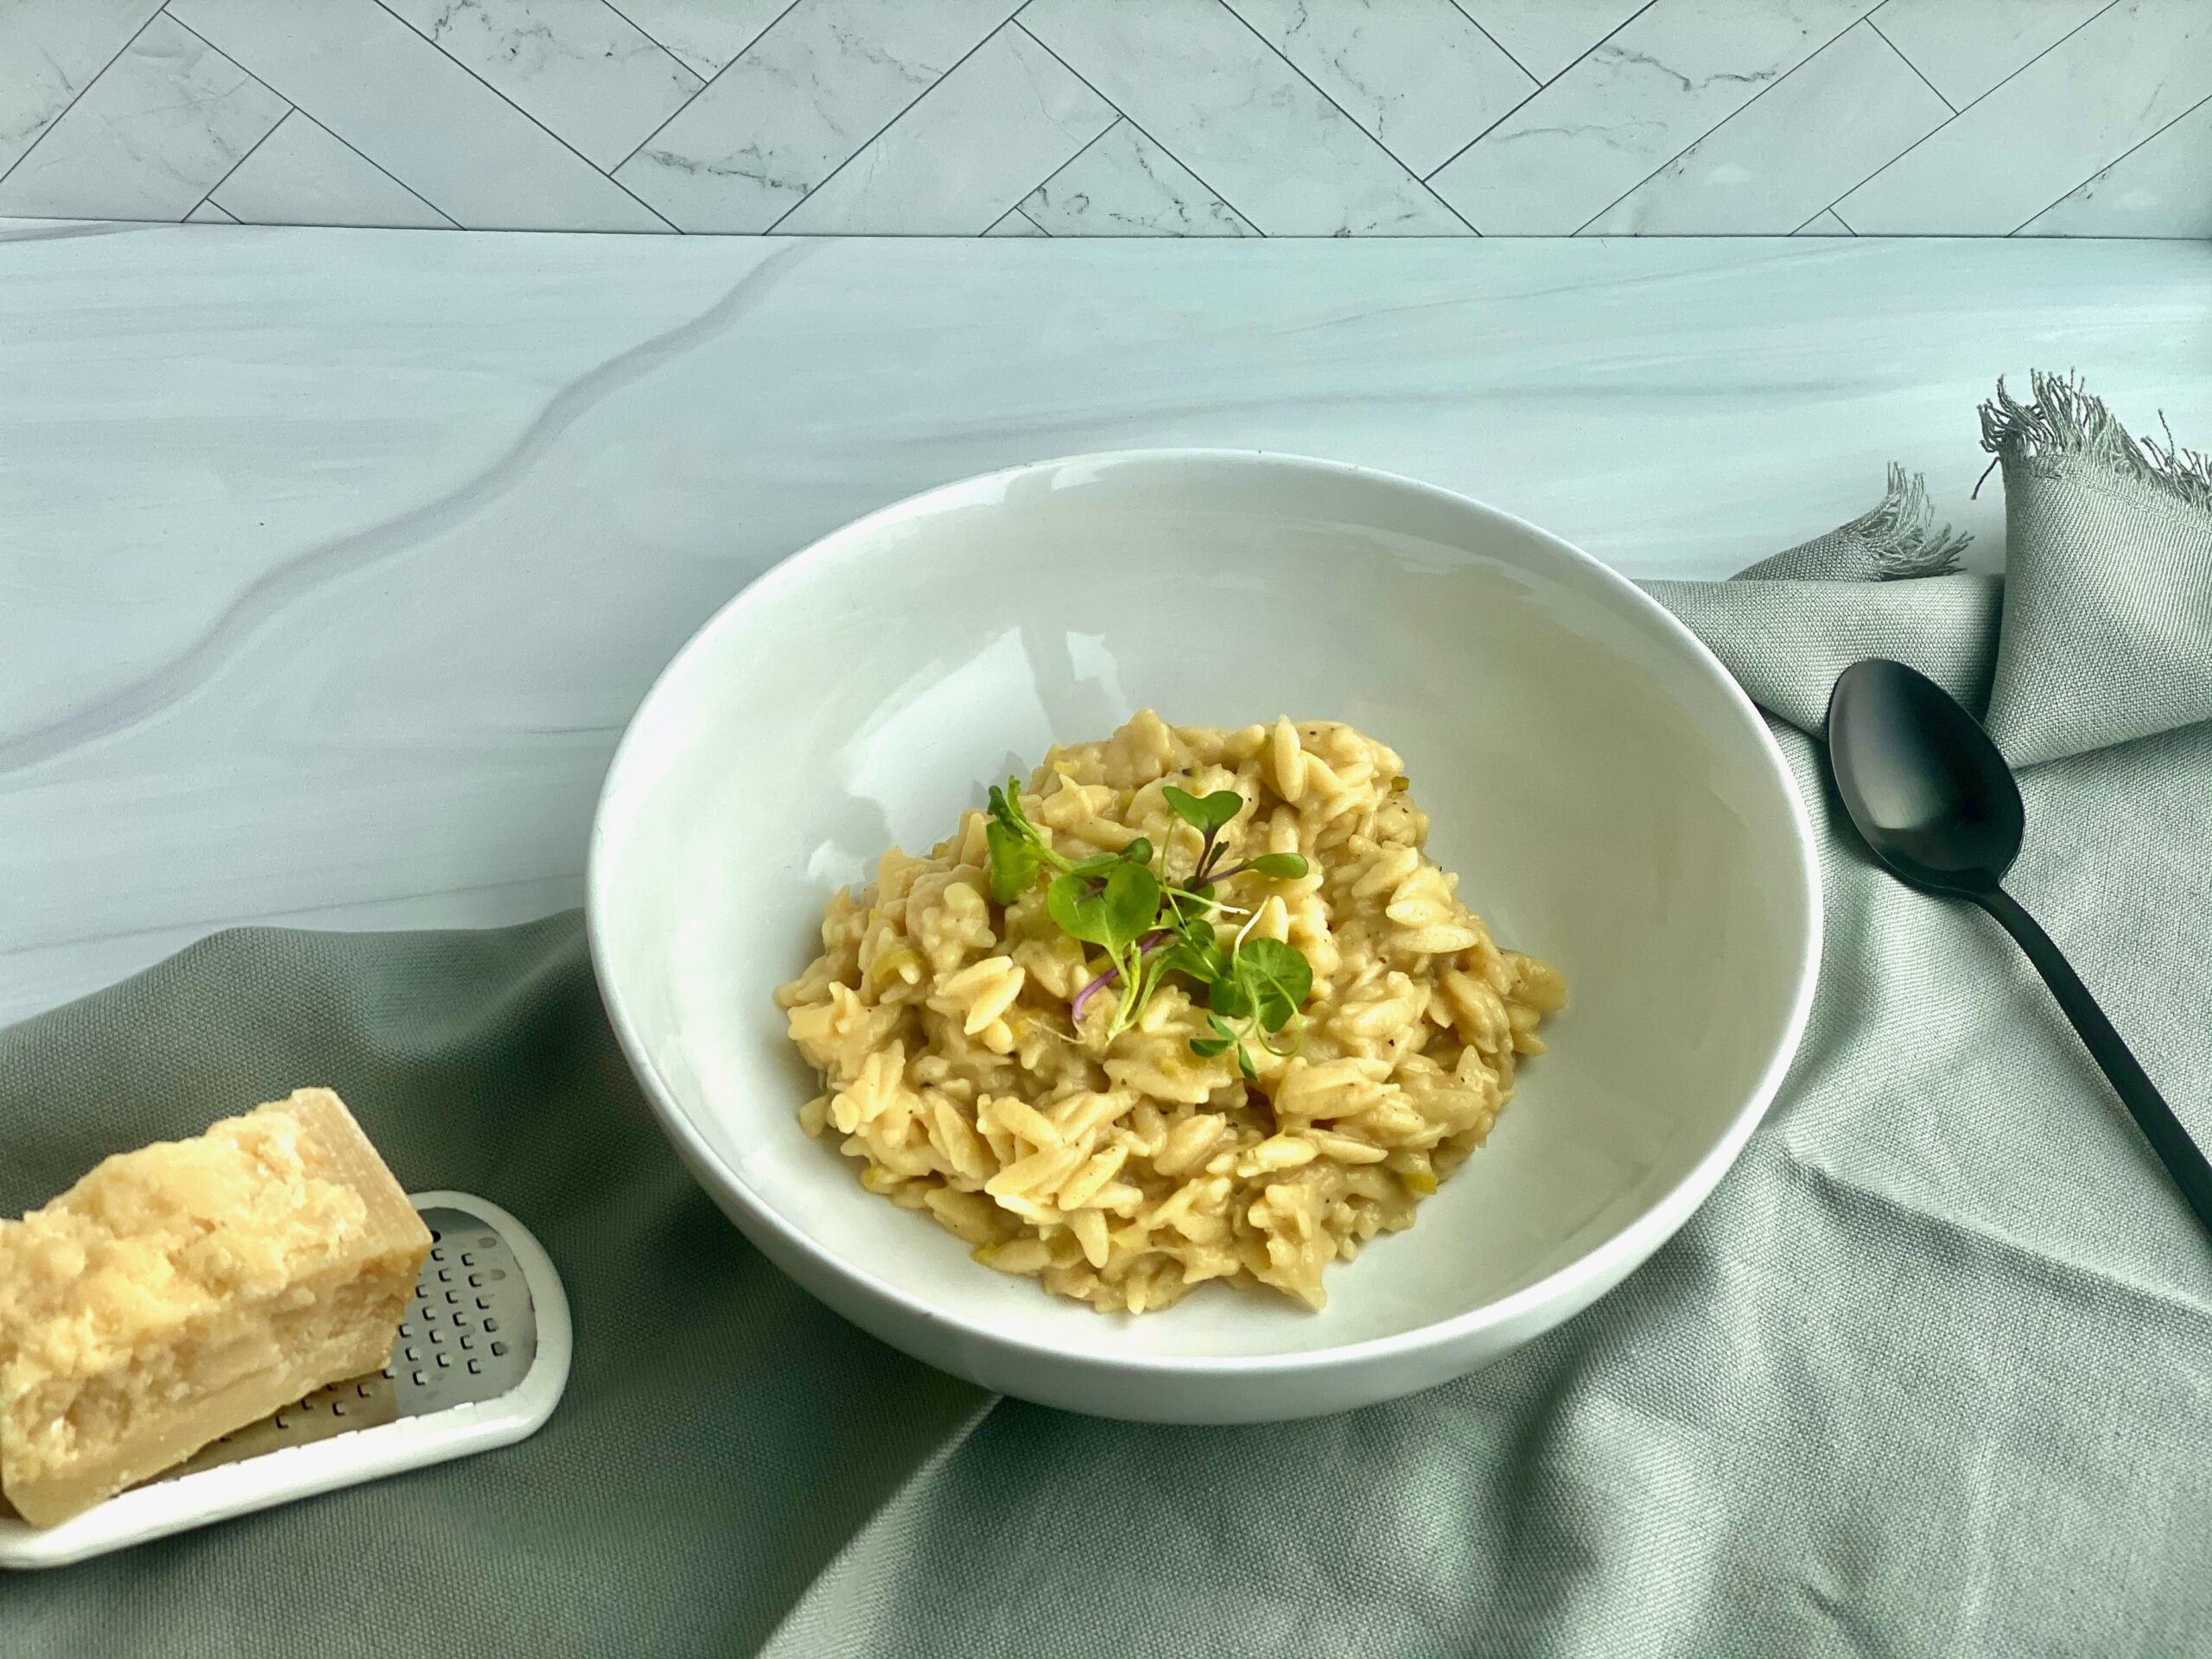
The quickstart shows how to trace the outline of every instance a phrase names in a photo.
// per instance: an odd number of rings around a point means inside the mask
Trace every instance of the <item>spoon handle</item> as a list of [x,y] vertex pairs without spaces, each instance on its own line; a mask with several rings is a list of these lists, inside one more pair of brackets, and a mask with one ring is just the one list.
[[1999,888],[1972,896],[2012,935],[2042,975],[2064,1013],[2135,1120],[2192,1210],[2208,1230],[2212,1230],[2212,1167],[2048,934],[2017,901]]

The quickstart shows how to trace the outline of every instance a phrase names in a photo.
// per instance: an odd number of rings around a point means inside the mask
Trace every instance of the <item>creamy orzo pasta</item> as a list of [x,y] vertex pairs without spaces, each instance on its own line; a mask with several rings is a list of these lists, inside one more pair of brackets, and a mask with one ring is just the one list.
[[1482,1142],[1513,1089],[1518,1059],[1544,1051],[1537,1024],[1566,1001],[1561,977],[1546,963],[1499,947],[1422,848],[1428,830],[1393,751],[1344,723],[1290,721],[1235,729],[1170,727],[1147,709],[1105,741],[1052,751],[1026,787],[964,814],[957,832],[923,858],[887,851],[872,887],[835,895],[822,926],[823,954],[778,995],[793,1039],[824,1084],[800,1116],[810,1135],[835,1135],[870,1191],[932,1217],[973,1246],[976,1259],[1108,1312],[1160,1309],[1208,1279],[1272,1288],[1319,1307],[1325,1265],[1414,1222],[1415,1205]]

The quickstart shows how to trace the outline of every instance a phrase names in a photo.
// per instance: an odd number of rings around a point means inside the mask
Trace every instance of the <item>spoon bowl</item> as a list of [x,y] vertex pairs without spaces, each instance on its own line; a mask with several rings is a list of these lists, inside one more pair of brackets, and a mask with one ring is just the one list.
[[1916,671],[1893,661],[1872,658],[1854,664],[1840,677],[1832,692],[1827,724],[1834,777],[1847,812],[1868,846],[1891,872],[1911,885],[1935,891],[1966,894],[1995,890],[2019,853],[2025,818],[2018,787],[2003,756],[1978,722],[1945,691]]

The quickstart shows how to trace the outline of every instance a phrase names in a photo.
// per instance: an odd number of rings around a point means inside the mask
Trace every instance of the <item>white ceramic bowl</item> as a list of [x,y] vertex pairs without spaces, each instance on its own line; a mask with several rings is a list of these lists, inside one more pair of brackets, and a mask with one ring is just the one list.
[[[1819,891],[1807,819],[1779,752],[1749,702],[1700,644],[1623,578],[1545,532],[1459,496],[1387,474],[1314,461],[1233,452],[1159,450],[1057,460],[948,486],[883,510],[824,538],[737,596],[681,652],[649,694],[617,751],[593,830],[588,918],[612,1020],[679,1152],[721,1208],[772,1260],[826,1303],[889,1343],[988,1388],[1091,1414],[1178,1421],[1264,1421],[1349,1408],[1433,1385],[1493,1359],[1586,1306],[1668,1239],[1725,1173],[1774,1094],[1802,1030],[1819,959]],[[1486,1147],[1421,1207],[1417,1225],[1329,1271],[1325,1312],[1208,1286],[1164,1313],[1109,1318],[974,1263],[952,1235],[861,1190],[853,1162],[800,1132],[796,1110],[817,1089],[789,1045],[771,993],[815,954],[823,903],[839,885],[866,880],[885,847],[933,845],[992,780],[1028,771],[1051,743],[1101,737],[1146,704],[1175,722],[1233,725],[1290,715],[1346,720],[1399,749],[1433,826],[1430,848],[1502,940],[1559,963],[1573,995]]]

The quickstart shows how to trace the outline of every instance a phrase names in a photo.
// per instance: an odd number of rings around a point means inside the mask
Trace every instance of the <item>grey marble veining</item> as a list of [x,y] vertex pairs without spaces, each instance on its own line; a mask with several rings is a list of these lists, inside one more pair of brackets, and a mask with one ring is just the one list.
[[908,7],[895,0],[818,0],[780,20],[614,171],[614,176],[687,231],[764,232],[804,200],[995,31],[1015,9],[1020,0],[934,0],[931,6]]
[[554,131],[598,167],[614,168],[700,90],[704,80],[603,0],[380,0],[424,37]]
[[75,99],[0,182],[0,215],[36,216],[59,211],[95,181],[129,182],[117,209],[124,217],[181,219],[265,138],[288,112],[283,101],[165,13],[152,18],[107,72]]
[[1038,232],[1056,235],[1176,235],[1246,236],[1255,232],[1195,175],[1124,118],[1077,155],[1023,200],[1019,211]]
[[1310,0],[1226,0],[1249,27],[1418,176],[1425,176],[1535,92],[1537,82],[1450,0],[1339,0],[1319,5]]
[[81,224],[0,229],[10,332],[0,372],[0,1020],[93,988],[221,925],[251,921],[335,927],[497,924],[577,902],[593,797],[618,733],[658,666],[715,607],[773,562],[868,509],[951,478],[1052,454],[1134,445],[1211,443],[1320,454],[1422,476],[1528,516],[1637,575],[1719,575],[1863,509],[1891,459],[1927,472],[1940,511],[1999,556],[2001,505],[1968,495],[1984,464],[1972,411],[1999,375],[2062,360],[2143,423],[2162,409],[2185,441],[2212,431],[2212,248],[2188,243],[1869,241],[1866,239],[1288,242],[685,239]]
[[[0,0],[0,213],[162,220],[825,235],[1005,233],[1011,202],[1046,235],[1770,234],[1815,221],[1932,233],[2193,236],[2212,207],[2212,177],[2195,166],[2208,0]],[[1119,131],[1071,163],[1069,141]]]
[[11,168],[99,74],[108,68],[158,11],[160,0],[16,0],[0,9],[0,61],[10,72],[0,75],[0,174]]
[[1567,234],[1588,224],[1699,137],[1745,106],[1869,12],[1877,0],[1776,0],[1732,17],[1693,0],[1656,0],[1433,175],[1435,189],[1484,234]]

